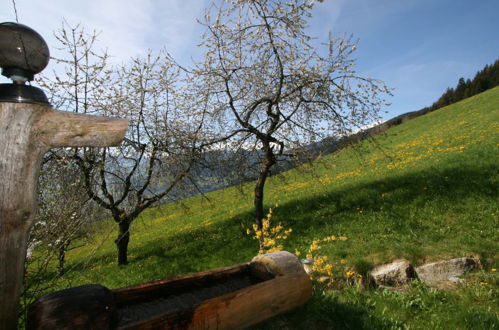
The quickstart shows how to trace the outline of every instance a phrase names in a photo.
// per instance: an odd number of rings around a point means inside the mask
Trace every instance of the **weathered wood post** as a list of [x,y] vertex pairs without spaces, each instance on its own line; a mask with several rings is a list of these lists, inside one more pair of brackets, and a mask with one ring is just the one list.
[[0,63],[2,74],[12,79],[15,84],[0,84],[0,329],[13,329],[17,328],[18,307],[24,271],[28,234],[33,224],[36,211],[36,192],[37,176],[43,154],[51,148],[57,147],[110,146],[119,144],[124,137],[128,124],[127,119],[111,119],[71,113],[52,109],[43,92],[38,88],[24,85],[25,80],[33,80],[33,75],[44,69],[48,62],[48,47],[37,33],[24,25],[13,23],[0,23]]

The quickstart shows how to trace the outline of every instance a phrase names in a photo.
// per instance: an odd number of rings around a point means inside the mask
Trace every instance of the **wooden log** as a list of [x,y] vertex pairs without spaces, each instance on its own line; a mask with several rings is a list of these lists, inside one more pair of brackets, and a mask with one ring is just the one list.
[[269,280],[205,301],[198,305],[177,312],[163,314],[158,316],[119,327],[119,330],[146,329],[244,329],[261,322],[281,313],[291,310],[304,304],[311,296],[312,285],[309,276],[297,275],[279,277]]
[[87,146],[98,147],[113,146],[117,145],[123,140],[125,132],[128,126],[128,119],[116,119],[86,115],[54,110],[47,110],[37,123],[34,129],[43,141],[43,143],[52,148],[57,147],[83,147]]
[[52,147],[71,146],[103,146],[107,144],[116,144],[123,139],[127,126],[127,120],[121,119],[106,119],[73,114],[52,110],[50,106],[21,103],[0,102],[0,297],[2,297],[2,306],[0,310],[0,329],[15,329],[17,325],[17,314],[21,285],[23,277],[28,235],[34,220],[34,215],[36,211],[36,192],[37,176],[43,154]]
[[[194,310],[188,329],[244,329],[259,323],[279,314],[292,310],[304,304],[311,297],[312,285],[308,276],[296,275],[290,275],[276,278],[253,286],[206,302]],[[171,327],[177,329],[182,329],[182,327]]]
[[[261,322],[276,315],[293,309],[303,304],[311,297],[312,283],[296,256],[286,251],[281,251],[255,257],[252,262],[247,264],[247,268],[239,266],[239,272],[248,271],[261,280],[261,282],[220,296],[209,299],[185,309],[178,311],[162,314],[117,327],[121,330],[144,329],[243,329]],[[216,270],[203,273],[203,277],[212,272],[217,272],[221,270]],[[195,278],[199,274],[193,274],[190,278]],[[237,268],[228,268],[232,271]]]
[[241,264],[190,274],[176,276],[165,279],[123,288],[112,290],[118,305],[121,306],[146,300],[151,300],[162,296],[177,295],[197,287],[205,287],[228,278],[235,275],[249,273],[248,263]]
[[116,308],[113,295],[111,291],[102,285],[91,284],[62,290],[48,294],[40,298],[29,310],[26,329],[30,330],[35,329],[45,330],[62,329],[108,329],[112,328],[116,321]]
[[[295,308],[306,302],[311,296],[312,284],[296,256],[286,251],[255,257],[252,262],[191,274],[183,275],[130,287],[112,290],[114,301],[107,314],[98,314],[103,319],[116,321],[109,324],[109,329],[129,330],[134,329],[242,329],[258,323],[278,314]],[[91,319],[84,315],[88,311],[75,309],[63,314],[53,307],[54,300],[43,297],[30,306],[28,324],[30,329],[47,329],[56,324],[58,329],[71,329],[76,323],[83,328],[89,328],[93,324],[80,322]],[[81,305],[82,300],[74,296],[70,291],[64,290],[60,294],[55,293],[57,305]],[[102,312],[102,308],[93,308],[92,313],[97,310]],[[90,300],[83,297],[83,301]]]

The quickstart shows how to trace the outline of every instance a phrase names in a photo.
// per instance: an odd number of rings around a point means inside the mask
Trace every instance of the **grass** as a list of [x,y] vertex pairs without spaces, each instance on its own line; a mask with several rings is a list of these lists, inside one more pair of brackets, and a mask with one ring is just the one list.
[[[350,287],[339,292],[316,290],[310,302],[292,313],[277,317],[259,327],[270,329],[350,328],[355,329],[402,328],[499,328],[498,274],[489,270],[498,266],[498,205],[499,87],[488,91],[395,127],[374,139],[317,160],[313,165],[307,165],[273,177],[268,181],[265,198],[267,206],[274,209],[273,220],[293,229],[292,236],[284,243],[287,250],[305,252],[312,241],[332,235],[349,237],[347,241],[336,241],[324,246],[320,252],[334,262],[338,273],[350,268],[364,274],[375,265],[397,258],[407,258],[416,265],[445,258],[479,255],[484,263],[484,270],[472,275],[468,283],[450,291],[436,291],[416,283],[407,293],[367,290]],[[67,254],[69,271],[65,276],[57,278],[51,273],[45,275],[54,282],[53,290],[88,283],[100,283],[112,289],[175,275],[225,266],[250,260],[258,252],[258,243],[245,233],[252,224],[252,184],[209,193],[205,198],[199,196],[146,211],[132,226],[129,250],[129,265],[122,267],[115,266],[116,253],[113,241],[118,230],[111,220],[100,223],[90,243]]]

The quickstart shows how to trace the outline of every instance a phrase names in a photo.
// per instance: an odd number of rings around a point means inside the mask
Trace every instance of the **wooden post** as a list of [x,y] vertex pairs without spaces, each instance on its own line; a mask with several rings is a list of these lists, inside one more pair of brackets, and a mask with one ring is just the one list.
[[16,329],[17,325],[19,299],[23,276],[29,230],[33,224],[36,211],[36,192],[37,176],[43,154],[53,147],[100,147],[118,145],[124,137],[128,124],[127,119],[109,119],[54,110],[48,105],[0,102],[0,300],[0,329]]

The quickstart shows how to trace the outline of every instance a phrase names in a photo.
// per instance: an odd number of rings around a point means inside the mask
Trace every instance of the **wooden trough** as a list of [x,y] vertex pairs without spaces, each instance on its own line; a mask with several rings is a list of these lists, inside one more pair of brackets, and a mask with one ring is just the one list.
[[29,307],[27,325],[27,329],[201,329],[242,329],[304,304],[311,296],[312,284],[301,263],[293,254],[284,251],[257,256],[250,262],[188,275],[183,275],[130,287],[110,290],[100,285],[86,285],[54,292],[40,298]]

